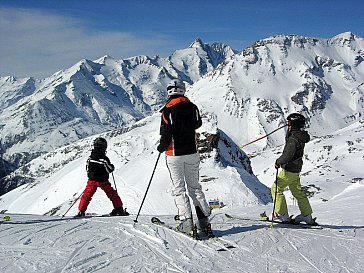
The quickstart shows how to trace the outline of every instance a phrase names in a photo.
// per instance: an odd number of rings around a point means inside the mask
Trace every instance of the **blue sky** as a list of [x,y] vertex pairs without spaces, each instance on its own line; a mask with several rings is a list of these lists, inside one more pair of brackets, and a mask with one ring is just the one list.
[[107,54],[119,60],[138,55],[159,56],[166,57],[175,50],[188,47],[196,38],[201,38],[205,43],[222,42],[237,50],[241,51],[258,40],[279,34],[287,35],[292,34],[322,38],[329,38],[343,32],[349,31],[364,38],[364,0],[285,0],[279,1],[239,0],[155,0],[61,0],[0,0],[0,76],[15,76],[22,77],[33,76],[39,78],[48,76],[59,70],[70,67],[83,58],[94,60]]

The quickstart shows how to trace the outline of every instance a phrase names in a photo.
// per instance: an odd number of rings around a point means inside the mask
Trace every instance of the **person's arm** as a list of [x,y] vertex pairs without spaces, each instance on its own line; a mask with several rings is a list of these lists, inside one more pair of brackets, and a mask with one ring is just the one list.
[[171,125],[170,116],[169,118],[170,111],[168,111],[168,108],[165,108],[162,113],[161,119],[160,132],[161,137],[160,139],[160,143],[157,148],[158,151],[162,153],[162,152],[166,151],[172,140],[172,129]]
[[202,120],[200,115],[199,110],[196,105],[196,124],[195,129],[197,129],[201,127],[202,125]]
[[106,155],[104,159],[100,159],[100,160],[103,164],[107,172],[109,173],[113,172],[115,168],[113,164],[112,165],[108,157]]
[[277,167],[283,166],[284,165],[290,162],[293,158],[296,152],[296,148],[297,140],[292,137],[289,137],[285,145],[282,155],[276,160],[275,165]]

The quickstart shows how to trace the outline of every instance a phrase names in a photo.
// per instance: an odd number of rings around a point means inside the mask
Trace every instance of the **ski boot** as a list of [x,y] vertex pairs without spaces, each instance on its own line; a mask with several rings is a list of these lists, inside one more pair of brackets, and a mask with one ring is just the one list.
[[180,220],[180,223],[176,226],[176,230],[184,233],[189,234],[190,232],[193,228],[193,222],[192,218],[186,218],[188,219]]
[[198,233],[196,224],[194,224],[192,228],[189,232],[189,235],[193,238],[197,240],[200,240],[200,237]]
[[77,217],[85,217],[86,215],[85,211],[80,211],[74,216]]
[[188,219],[180,220],[180,222],[175,229],[180,232],[187,234],[192,237],[197,239],[198,237],[197,229],[196,225],[193,224],[193,222],[192,218],[186,218]]
[[311,214],[305,216],[301,214],[299,215],[297,215],[294,219],[295,223],[299,223],[303,222],[309,225],[315,225],[315,219],[312,218]]
[[285,223],[287,223],[291,222],[291,218],[287,215],[289,214],[279,214],[275,212],[272,216],[274,222],[275,221]]
[[211,227],[211,223],[209,221],[208,217],[203,217],[205,218],[198,219],[198,231],[203,234],[209,238],[211,238],[215,237],[215,236],[212,231]]
[[113,216],[127,216],[130,214],[126,211],[127,210],[122,208],[124,207],[119,207],[121,208],[114,208],[110,214],[108,215]]

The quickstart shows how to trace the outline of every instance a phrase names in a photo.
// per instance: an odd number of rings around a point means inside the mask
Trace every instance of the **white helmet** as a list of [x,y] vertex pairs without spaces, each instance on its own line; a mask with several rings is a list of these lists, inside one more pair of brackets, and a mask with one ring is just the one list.
[[167,87],[167,91],[169,96],[176,95],[184,95],[186,91],[185,85],[183,81],[178,79],[175,79],[170,82],[169,83]]

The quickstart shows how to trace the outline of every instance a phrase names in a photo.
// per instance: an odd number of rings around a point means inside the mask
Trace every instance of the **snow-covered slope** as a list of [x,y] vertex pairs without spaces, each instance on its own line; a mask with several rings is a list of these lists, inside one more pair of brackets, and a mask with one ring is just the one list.
[[[82,193],[86,184],[87,178],[85,167],[86,162],[92,147],[93,136],[37,158],[7,177],[9,186],[16,187],[17,176],[28,178],[28,183],[13,190],[2,196],[0,202],[0,209],[15,213],[24,213],[41,214],[50,213],[63,214],[68,208],[70,203]],[[205,116],[203,125],[199,132],[199,143],[202,161],[200,173],[201,181],[205,192],[208,199],[218,198],[228,206],[255,204],[264,204],[271,201],[269,190],[252,173],[249,159],[225,134],[216,127],[216,116]],[[126,133],[110,132],[102,135],[108,139],[108,155],[116,168],[114,177],[116,185],[126,207],[133,213],[137,211],[145,190],[158,154],[156,148],[159,138],[160,113],[157,113],[136,123]],[[170,193],[171,184],[164,157],[162,156],[157,168],[145,207],[144,213],[153,213],[170,214],[176,209]],[[102,191],[98,192],[90,207],[90,212],[99,213],[105,213],[112,209],[112,205]],[[74,214],[78,211],[76,205],[69,214]],[[113,178],[109,179],[113,184]],[[164,200],[163,204],[159,200]]]

